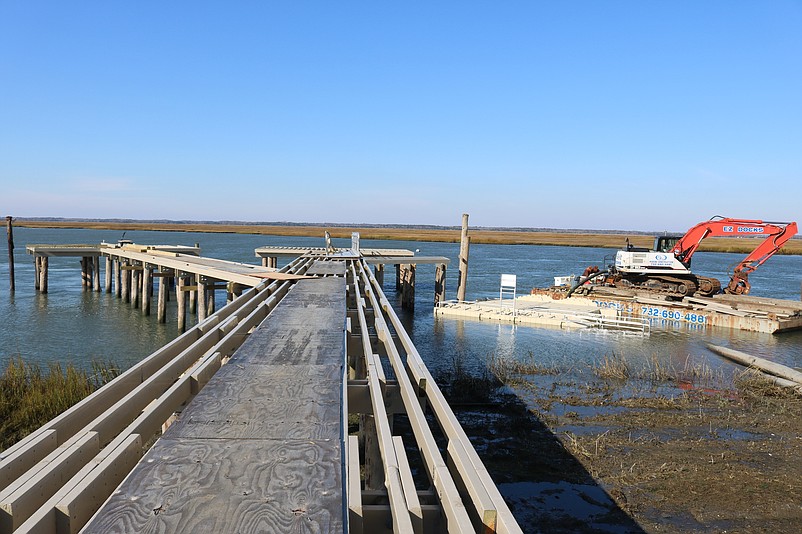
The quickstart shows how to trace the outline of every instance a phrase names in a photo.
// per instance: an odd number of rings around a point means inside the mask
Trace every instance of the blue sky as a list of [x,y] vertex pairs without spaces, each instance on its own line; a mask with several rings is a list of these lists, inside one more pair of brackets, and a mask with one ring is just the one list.
[[471,225],[606,229],[683,230],[714,215],[783,221],[802,219],[802,1],[792,1],[382,2],[47,2],[3,0],[0,4],[0,207],[6,215],[111,218],[427,224],[459,225],[462,212],[471,214]]

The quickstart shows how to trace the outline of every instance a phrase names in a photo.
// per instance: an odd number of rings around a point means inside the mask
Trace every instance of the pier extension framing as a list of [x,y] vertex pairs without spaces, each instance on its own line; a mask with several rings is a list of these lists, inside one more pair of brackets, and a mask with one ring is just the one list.
[[[165,532],[188,532],[194,527],[216,532],[283,531],[291,529],[349,532],[522,532],[402,325],[365,258],[358,254],[351,257],[303,256],[279,270],[284,279],[262,280],[104,387],[0,455],[0,532],[75,532],[86,526],[87,532],[152,528]],[[398,435],[393,424],[395,416],[408,418],[411,434]]]

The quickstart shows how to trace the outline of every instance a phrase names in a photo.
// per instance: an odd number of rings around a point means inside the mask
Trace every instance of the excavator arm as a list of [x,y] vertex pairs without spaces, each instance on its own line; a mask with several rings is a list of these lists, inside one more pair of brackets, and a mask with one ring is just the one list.
[[698,224],[693,227],[679,240],[671,251],[684,265],[689,266],[691,258],[706,237],[718,237],[765,236],[764,240],[745,258],[735,267],[728,286],[723,291],[736,294],[748,294],[750,287],[748,276],[773,255],[790,239],[798,232],[796,222],[765,222],[761,220],[734,219],[716,216],[707,221]]

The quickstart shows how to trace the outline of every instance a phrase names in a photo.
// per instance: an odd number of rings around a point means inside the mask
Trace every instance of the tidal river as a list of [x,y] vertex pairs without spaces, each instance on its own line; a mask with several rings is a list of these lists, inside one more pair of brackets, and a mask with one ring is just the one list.
[[[50,258],[49,294],[35,293],[32,257],[25,254],[25,244],[93,244],[120,240],[121,231],[15,228],[16,293],[9,294],[7,257],[4,251],[0,265],[0,365],[4,369],[14,355],[45,366],[54,361],[85,367],[93,360],[117,363],[125,369],[178,335],[174,321],[160,324],[108,294],[81,290],[79,258]],[[707,342],[727,346],[794,367],[802,367],[802,331],[776,335],[741,332],[711,327],[695,330],[654,321],[649,337],[492,324],[468,320],[438,319],[433,318],[434,266],[419,264],[416,279],[416,312],[401,314],[420,353],[435,374],[458,366],[466,372],[484,372],[489,357],[532,358],[548,363],[581,365],[614,353],[634,362],[655,357],[673,365],[704,364],[715,369],[728,366],[706,348]],[[548,287],[555,276],[581,273],[587,265],[606,265],[615,250],[603,248],[473,244],[470,250],[468,300],[498,297],[500,274],[517,274],[517,293],[528,293],[532,287]],[[200,244],[204,256],[257,264],[254,249],[263,245],[322,246],[324,239],[208,233],[127,231],[125,238],[141,244]],[[802,278],[802,256],[774,256],[750,277],[753,295],[799,301]],[[361,240],[363,247],[411,249],[424,256],[445,256],[451,258],[447,279],[447,298],[456,298],[458,244],[421,242]],[[743,257],[739,254],[697,253],[693,261],[694,272],[726,281],[728,268]],[[385,275],[385,289],[391,301],[396,297],[392,272]],[[334,239],[336,246],[350,247],[350,241]],[[222,292],[216,302],[226,302]]]

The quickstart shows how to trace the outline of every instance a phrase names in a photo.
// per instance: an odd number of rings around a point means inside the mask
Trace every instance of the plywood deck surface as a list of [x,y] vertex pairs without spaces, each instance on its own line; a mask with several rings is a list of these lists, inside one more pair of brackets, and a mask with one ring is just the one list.
[[178,419],[148,453],[87,526],[84,532],[213,532],[218,533],[277,532],[344,532],[344,516],[342,428],[342,394],[345,315],[345,281],[341,276],[298,281],[281,302],[183,412]]

